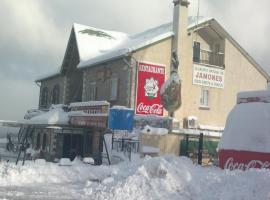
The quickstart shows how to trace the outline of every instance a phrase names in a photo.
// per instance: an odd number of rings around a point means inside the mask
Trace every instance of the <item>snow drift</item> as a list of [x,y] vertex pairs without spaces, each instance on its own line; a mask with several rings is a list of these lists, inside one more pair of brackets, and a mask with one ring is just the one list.
[[206,168],[194,165],[189,159],[181,157],[169,156],[162,157],[139,159],[133,162],[124,162],[114,166],[95,166],[83,164],[80,160],[76,159],[71,166],[60,166],[56,164],[40,162],[36,163],[28,162],[23,167],[8,163],[0,163],[0,194],[6,198],[30,198],[72,199],[95,199],[144,200],[159,199],[182,200],[198,199],[202,200],[221,199],[225,200],[234,199],[268,199],[270,196],[269,188],[270,180],[270,170],[264,170],[252,169],[244,172],[240,171],[228,171],[213,167]]

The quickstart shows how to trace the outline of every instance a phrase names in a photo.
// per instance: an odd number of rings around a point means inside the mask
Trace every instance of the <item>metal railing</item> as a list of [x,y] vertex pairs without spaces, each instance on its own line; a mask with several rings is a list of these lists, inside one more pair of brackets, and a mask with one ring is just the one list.
[[206,50],[200,49],[200,57],[199,59],[193,58],[194,63],[195,62],[198,62],[204,64],[219,66],[223,66],[224,64],[224,53],[220,52],[214,52]]

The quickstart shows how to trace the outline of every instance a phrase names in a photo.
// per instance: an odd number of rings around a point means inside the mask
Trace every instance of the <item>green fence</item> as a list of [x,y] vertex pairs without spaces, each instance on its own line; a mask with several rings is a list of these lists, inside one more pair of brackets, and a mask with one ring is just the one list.
[[[184,139],[181,140],[180,147],[180,155],[183,156],[187,156],[191,158],[196,162],[196,161],[198,157],[199,145],[199,136],[189,135],[190,136],[185,136]],[[212,161],[215,159],[217,159],[218,155],[217,151],[218,141],[209,139],[208,137],[204,136],[203,139],[203,144],[202,155],[204,160],[208,160],[206,162]]]

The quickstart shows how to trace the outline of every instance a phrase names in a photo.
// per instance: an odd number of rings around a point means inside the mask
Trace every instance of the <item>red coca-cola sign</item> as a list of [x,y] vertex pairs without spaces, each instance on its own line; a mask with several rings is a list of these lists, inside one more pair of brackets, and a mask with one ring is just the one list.
[[162,85],[163,85],[165,78],[165,67],[160,65],[152,64],[143,62],[139,62],[138,65],[137,87],[136,111],[136,114],[145,115],[157,115],[162,116],[163,114],[163,106],[161,103],[160,90]]
[[233,170],[237,169],[240,170],[247,170],[251,168],[266,168],[270,169],[270,153],[253,152],[249,151],[245,151],[227,150],[220,150],[219,153],[219,164],[222,169],[226,169]]

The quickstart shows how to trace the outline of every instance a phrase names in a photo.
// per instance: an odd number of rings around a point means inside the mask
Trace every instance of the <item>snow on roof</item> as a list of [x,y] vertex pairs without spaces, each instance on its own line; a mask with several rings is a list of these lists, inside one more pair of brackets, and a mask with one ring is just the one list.
[[[172,23],[167,23],[157,27],[152,28],[140,33],[132,35],[129,35],[125,33],[94,28],[89,26],[74,23],[73,26],[77,43],[80,58],[80,62],[77,67],[80,68],[88,67],[96,64],[123,56],[146,46],[167,38],[173,35],[172,27]],[[188,28],[195,27],[212,19],[210,18],[200,17],[197,24],[196,17],[189,17],[188,21],[189,25]],[[45,76],[43,76],[35,81],[39,82],[58,75],[61,73],[58,71]]]
[[45,113],[32,118],[29,120],[25,120],[26,123],[35,124],[48,124],[52,125],[57,124],[61,124],[65,125],[69,123],[68,113],[64,111],[60,108],[55,108],[57,109],[53,109]]
[[219,149],[247,151],[261,152],[270,153],[270,139],[269,135],[270,131],[270,103],[254,102],[250,103],[237,104],[230,113],[227,120],[224,132],[219,144]]
[[50,72],[47,73],[42,75],[38,78],[34,81],[36,82],[40,82],[44,80],[52,78],[56,76],[59,76],[60,74],[60,67],[59,67],[55,69],[50,71]]
[[83,61],[79,63],[78,68],[88,67],[89,66],[114,58],[125,55],[131,52],[161,40],[169,37],[173,35],[172,28],[172,23],[168,23],[155,28],[150,29],[141,33],[129,36],[123,40],[122,41],[119,45],[115,45],[115,46],[108,49],[101,54],[100,54],[92,59],[86,60],[88,61]]
[[[174,34],[173,31],[172,23],[168,23],[145,31],[140,33],[128,36],[121,42],[117,45],[98,55],[92,59],[86,60],[88,61],[83,61],[79,63],[78,68],[82,68],[97,64],[101,62],[108,61],[108,60],[122,56],[137,50],[146,46],[154,43],[163,39],[170,37]],[[199,17],[199,18],[198,22],[196,17],[190,17],[188,18],[188,22],[189,24],[188,29],[195,27],[208,21],[212,20],[212,18],[204,17]]]
[[87,102],[78,102],[70,103],[69,107],[76,107],[91,106],[95,106],[106,105],[110,105],[110,103],[106,101],[89,101]]
[[125,106],[120,106],[116,105],[112,107],[109,109],[122,110],[129,110],[133,111],[133,109],[131,108],[129,108]]
[[87,113],[83,111],[70,111],[68,114],[69,117],[82,116],[82,117],[93,116],[97,117],[98,116],[108,116],[108,113]]
[[98,56],[107,51],[112,49],[122,43],[127,38],[127,34],[121,32],[111,31],[99,29],[96,28],[75,23],[73,26],[77,43],[80,59],[81,62],[87,60],[91,59]]

